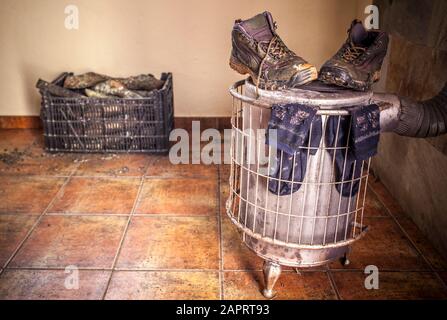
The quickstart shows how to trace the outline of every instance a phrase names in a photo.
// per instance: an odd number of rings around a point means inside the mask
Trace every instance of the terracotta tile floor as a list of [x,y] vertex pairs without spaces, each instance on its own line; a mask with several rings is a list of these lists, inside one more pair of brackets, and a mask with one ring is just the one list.
[[[263,286],[262,261],[242,244],[239,233],[225,215],[225,201],[228,196],[228,166],[184,165],[173,165],[163,156],[139,155],[110,155],[46,154],[42,149],[42,139],[40,130],[0,130],[0,151],[3,155],[0,162],[0,299],[264,299],[259,290]],[[392,198],[381,183],[372,180],[367,194],[365,220],[371,229],[365,238],[354,244],[349,267],[342,267],[338,261],[322,267],[302,271],[298,274],[291,268],[285,268],[276,286],[278,294],[275,299],[447,299],[447,263]],[[379,290],[366,290],[364,267],[375,264],[380,270]],[[4,154],[12,151],[14,156],[5,159]]]

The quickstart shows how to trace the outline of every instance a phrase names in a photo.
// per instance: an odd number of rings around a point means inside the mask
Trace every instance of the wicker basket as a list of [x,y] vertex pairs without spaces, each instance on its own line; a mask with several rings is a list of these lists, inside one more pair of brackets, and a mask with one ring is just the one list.
[[[41,117],[43,124],[46,151],[53,152],[111,153],[125,152],[146,153],[167,153],[169,149],[169,135],[173,127],[173,86],[171,73],[162,73],[161,78],[165,83],[161,89],[152,91],[149,97],[134,99],[112,98],[108,99],[94,98],[75,98],[57,97],[45,90],[40,90],[42,96],[41,111]],[[67,73],[53,80],[53,84],[62,85]]]

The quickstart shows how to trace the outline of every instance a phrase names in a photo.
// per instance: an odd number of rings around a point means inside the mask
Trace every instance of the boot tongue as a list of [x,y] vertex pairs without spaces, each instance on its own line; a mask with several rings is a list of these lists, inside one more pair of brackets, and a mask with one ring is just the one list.
[[351,26],[350,31],[350,38],[351,40],[355,45],[362,46],[364,45],[364,41],[366,40],[368,36],[368,32],[367,31],[359,20],[354,20]]
[[250,19],[243,21],[242,24],[243,28],[257,41],[269,41],[273,36],[274,31],[273,28],[273,21],[270,12],[265,12],[260,14],[259,14]]

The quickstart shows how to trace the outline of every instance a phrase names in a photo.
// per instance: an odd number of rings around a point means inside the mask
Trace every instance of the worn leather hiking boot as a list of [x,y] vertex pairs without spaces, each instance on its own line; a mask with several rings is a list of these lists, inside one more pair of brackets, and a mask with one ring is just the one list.
[[70,89],[83,89],[91,87],[99,83],[107,80],[111,78],[108,76],[91,72],[87,72],[87,73],[79,75],[68,75],[65,79],[64,83],[64,87]]
[[354,19],[348,31],[348,37],[346,41],[336,54],[321,67],[319,74],[319,79],[323,82],[362,91],[369,90],[372,84],[379,79],[381,66],[387,51],[388,41],[388,37],[387,33],[381,31],[367,30],[363,27],[362,22]]
[[117,96],[123,98],[143,98],[140,95],[132,91],[127,89],[122,83],[116,80],[107,80],[107,81],[99,83],[93,87],[93,90],[97,93],[101,94],[102,95],[108,95]]
[[276,33],[276,26],[269,12],[264,12],[246,20],[236,20],[232,32],[232,49],[230,61],[231,68],[242,74],[249,74],[254,84],[261,89],[275,90],[285,88],[290,88],[305,84],[317,78],[317,70],[313,65],[309,64],[302,58],[298,56],[287,47]]
[[140,75],[128,77],[129,78],[118,78],[116,79],[124,85],[127,89],[132,90],[140,90],[151,91],[157,89],[161,89],[165,82],[156,78],[151,74],[140,74]]

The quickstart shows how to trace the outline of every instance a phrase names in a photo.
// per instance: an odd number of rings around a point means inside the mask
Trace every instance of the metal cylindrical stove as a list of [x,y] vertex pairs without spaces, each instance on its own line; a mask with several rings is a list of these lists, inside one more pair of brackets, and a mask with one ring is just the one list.
[[[258,90],[249,82],[239,81],[230,90],[233,97],[231,152],[230,194],[226,204],[227,213],[231,220],[243,234],[243,242],[254,252],[265,260],[264,266],[265,286],[263,293],[267,298],[273,297],[273,287],[281,272],[281,265],[296,267],[308,267],[322,265],[340,258],[346,263],[351,244],[363,236],[366,230],[363,220],[363,214],[370,163],[370,159],[362,161],[360,175],[341,182],[337,180],[335,172],[335,157],[337,150],[347,154],[350,145],[327,145],[326,128],[329,118],[337,117],[339,124],[341,118],[349,115],[346,107],[363,105],[371,103],[372,93],[343,90],[335,92],[324,92],[294,89],[285,91]],[[308,145],[301,148],[300,152],[307,152],[306,171],[303,182],[289,181],[271,176],[272,168],[272,147],[265,144],[265,134],[270,117],[272,104],[283,104],[291,102],[318,106],[317,115],[321,116],[322,135],[318,147]],[[269,182],[276,179],[278,183],[300,184],[299,190],[285,195],[269,191]],[[339,189],[348,186],[351,190]],[[355,183],[357,190],[352,190]],[[346,169],[346,155],[344,169]]]

